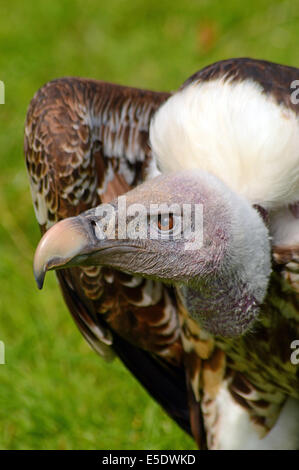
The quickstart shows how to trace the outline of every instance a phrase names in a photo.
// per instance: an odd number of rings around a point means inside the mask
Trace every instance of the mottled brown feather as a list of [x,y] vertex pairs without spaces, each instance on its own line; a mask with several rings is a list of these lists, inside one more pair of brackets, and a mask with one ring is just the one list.
[[[166,100],[169,94],[140,90],[86,79],[66,78],[48,83],[35,95],[28,110],[25,133],[25,156],[31,184],[38,184],[35,188],[46,202],[47,220],[41,227],[42,233],[53,223],[63,218],[76,215],[103,202],[107,202],[126,192],[146,177],[152,156],[148,142],[148,130],[151,117],[160,104]],[[66,302],[77,325],[91,346],[108,359],[111,355],[111,351],[114,347],[114,332],[134,346],[136,350],[141,349],[155,356],[160,364],[164,362],[166,376],[170,366],[184,373],[184,353],[180,336],[175,295],[173,289],[157,282],[141,279],[105,268],[73,268],[56,273]],[[161,404],[183,428],[190,432],[190,425],[175,416],[185,415],[183,411],[174,412],[168,396],[178,392],[174,389],[165,394],[164,400],[158,397]],[[142,302],[144,289],[151,290],[154,294],[149,305]],[[150,393],[156,396],[155,387],[162,387],[152,377],[152,386],[146,385]],[[131,362],[122,356],[124,362],[144,384]],[[186,389],[185,410],[194,392]],[[201,439],[199,423],[195,430],[198,444]],[[194,406],[198,417],[198,405],[193,397]]]

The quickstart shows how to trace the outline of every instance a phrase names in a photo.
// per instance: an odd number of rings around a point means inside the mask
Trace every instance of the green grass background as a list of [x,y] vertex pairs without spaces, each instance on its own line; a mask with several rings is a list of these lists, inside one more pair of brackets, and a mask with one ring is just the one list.
[[6,365],[0,365],[0,449],[194,449],[193,441],[169,419],[118,361],[107,365],[87,345],[75,327],[63,303],[53,274],[48,275],[44,291],[37,292],[32,273],[32,259],[39,235],[32,208],[23,155],[23,128],[26,109],[35,91],[48,80],[61,76],[73,75],[97,78],[135,86],[166,90],[176,89],[192,72],[214,61],[235,56],[248,56],[267,59],[295,66],[299,66],[299,5],[297,0],[255,0],[248,2],[233,0],[176,1],[172,0],[122,0],[94,1],[88,0],[10,1],[0,0],[0,78],[6,85],[6,103],[0,107],[0,338],[6,345]]

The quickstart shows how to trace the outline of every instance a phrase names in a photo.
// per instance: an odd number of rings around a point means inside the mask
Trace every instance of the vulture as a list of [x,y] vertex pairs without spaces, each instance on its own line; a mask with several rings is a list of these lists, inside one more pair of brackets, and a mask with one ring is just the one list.
[[39,289],[43,286],[46,271],[55,269],[65,302],[77,326],[90,345],[107,361],[116,355],[177,424],[192,436],[200,449],[299,449],[299,152],[299,105],[296,97],[299,69],[262,60],[236,58],[218,62],[203,68],[185,81],[178,91],[171,93],[144,90],[85,78],[65,77],[48,82],[33,97],[26,117],[24,149],[36,217],[43,235],[34,257],[34,273]]

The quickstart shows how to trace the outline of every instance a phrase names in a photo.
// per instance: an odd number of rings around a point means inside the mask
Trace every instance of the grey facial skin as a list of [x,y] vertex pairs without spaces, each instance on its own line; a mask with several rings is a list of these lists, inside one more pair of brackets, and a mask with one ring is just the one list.
[[[98,216],[99,211],[96,207],[76,217],[57,222],[43,237],[36,251],[34,262],[34,271],[38,287],[42,287],[46,271],[50,269],[60,269],[72,266],[101,265],[152,278],[175,285],[180,291],[187,309],[192,317],[205,329],[214,334],[230,337],[241,335],[248,330],[258,315],[261,304],[265,296],[271,270],[269,237],[268,232],[258,212],[242,197],[234,193],[215,177],[201,170],[193,170],[159,176],[142,184],[126,194],[126,206],[137,203],[145,205],[149,220],[151,204],[177,204],[181,207],[185,204],[201,204],[203,208],[203,243],[199,249],[186,250],[186,239],[150,239],[119,239],[117,228],[115,232],[115,238],[100,239],[98,234],[101,229],[102,218]],[[120,217],[117,199],[111,204],[115,210],[116,221]],[[127,225],[133,217],[128,216],[126,221]]]

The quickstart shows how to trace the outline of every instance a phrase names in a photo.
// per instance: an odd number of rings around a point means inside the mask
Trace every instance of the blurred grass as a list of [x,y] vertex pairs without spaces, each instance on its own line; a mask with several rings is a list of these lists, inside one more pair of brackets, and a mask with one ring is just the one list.
[[49,274],[44,291],[37,292],[32,273],[32,256],[40,235],[33,214],[23,155],[23,128],[26,109],[33,94],[45,82],[59,76],[76,75],[102,79],[135,86],[166,90],[175,89],[192,73],[201,67],[217,60],[235,56],[250,56],[298,66],[299,4],[295,1],[254,0],[250,2],[212,0],[196,1],[153,0],[149,2],[116,0],[98,2],[89,0],[57,0],[38,2],[32,0],[0,3],[0,78],[6,85],[6,104],[0,107],[0,338],[6,344],[6,365],[0,365],[0,449],[193,449],[195,444],[157,406],[118,361],[107,365],[91,351],[75,327],[63,303],[53,275]]

